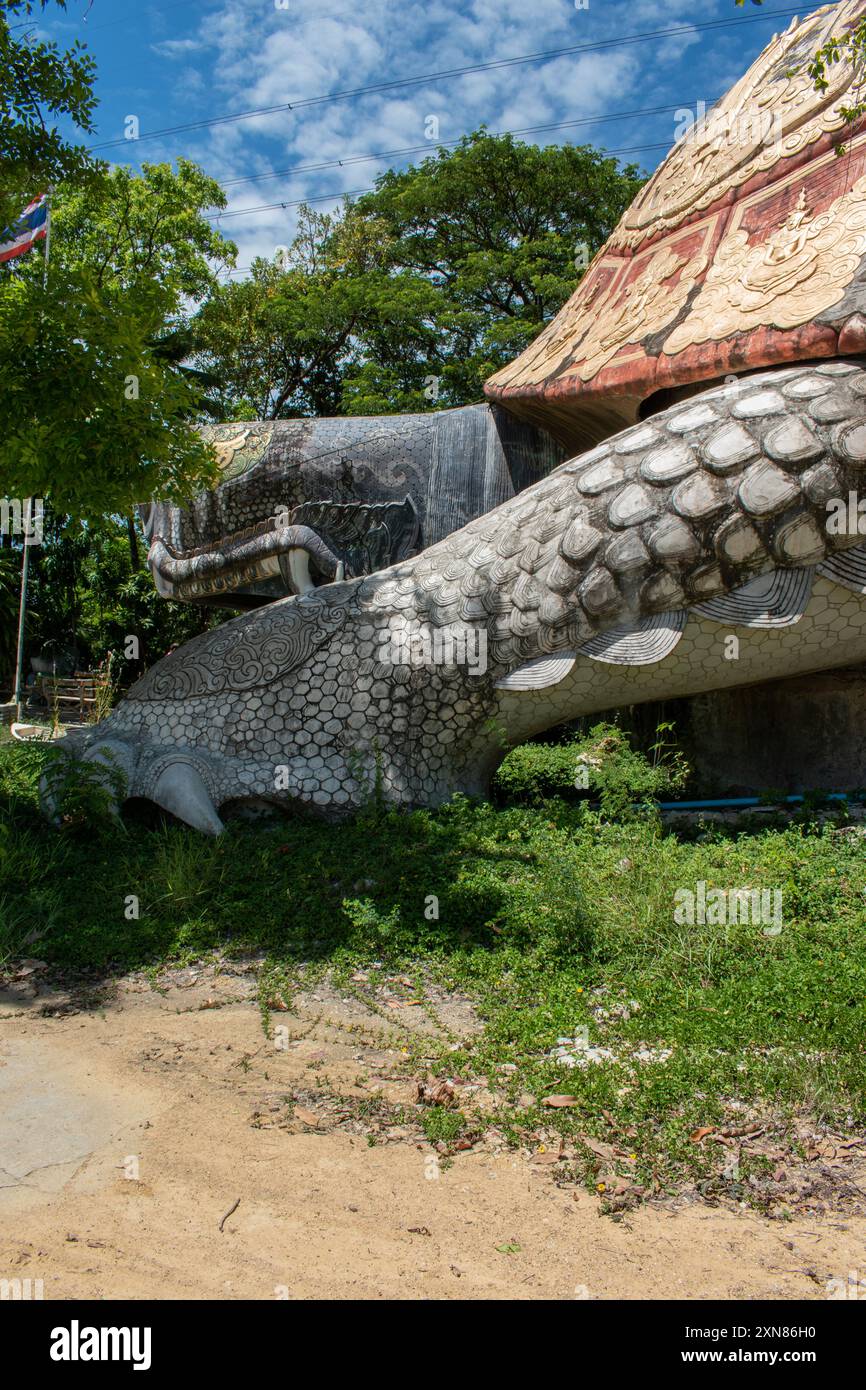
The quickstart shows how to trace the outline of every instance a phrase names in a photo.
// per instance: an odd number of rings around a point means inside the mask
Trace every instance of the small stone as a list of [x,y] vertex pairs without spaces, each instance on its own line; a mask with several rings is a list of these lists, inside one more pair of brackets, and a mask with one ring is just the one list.
[[644,612],[664,612],[682,607],[685,603],[685,596],[680,585],[671,575],[665,573],[653,577],[644,585],[641,594],[641,606]]
[[838,431],[835,442],[837,449],[847,458],[858,465],[866,461],[866,424],[858,424]]
[[822,560],[826,552],[826,541],[817,524],[811,516],[805,516],[794,521],[779,529],[774,541],[774,548],[781,559],[796,564],[808,564]]
[[725,559],[738,566],[748,563],[764,551],[763,543],[755,528],[745,518],[737,517],[722,528],[716,539],[716,549],[721,558]]
[[660,485],[677,481],[694,471],[698,465],[697,458],[688,446],[684,443],[674,445],[654,451],[642,462],[640,471],[645,480],[656,485]]
[[563,535],[560,548],[563,555],[568,559],[575,562],[580,562],[592,554],[599,544],[603,534],[587,522],[582,515],[572,521]]
[[807,400],[826,393],[831,388],[828,380],[815,374],[810,374],[791,383],[784,388],[785,397],[795,400]]
[[825,462],[807,470],[800,478],[800,484],[804,493],[809,500],[818,505],[823,505],[829,500],[840,496],[841,484],[834,469]]
[[612,576],[602,565],[591,570],[578,591],[579,600],[587,613],[592,617],[599,617],[614,611],[620,604],[620,595]]
[[623,454],[639,451],[649,447],[659,439],[658,431],[653,426],[646,425],[628,431],[613,445],[614,453]]
[[664,518],[649,536],[649,546],[655,556],[663,562],[668,561],[684,562],[696,557],[700,549],[698,541],[690,527],[678,518]]
[[795,416],[769,431],[764,440],[764,451],[770,457],[779,461],[800,463],[814,460],[824,452],[824,445],[808,428],[799,417]]
[[624,480],[624,471],[622,466],[614,461],[609,459],[592,467],[579,477],[578,484],[581,492],[587,495],[595,495],[617,485]]
[[759,452],[759,447],[745,427],[736,422],[731,422],[709,438],[703,448],[704,458],[707,466],[714,472],[723,473],[730,471]]
[[628,573],[648,566],[651,562],[650,556],[637,530],[615,538],[608,546],[604,554],[605,564],[616,573]]
[[667,429],[672,433],[678,434],[690,432],[714,422],[719,418],[716,412],[709,404],[704,403],[692,406],[667,420]]

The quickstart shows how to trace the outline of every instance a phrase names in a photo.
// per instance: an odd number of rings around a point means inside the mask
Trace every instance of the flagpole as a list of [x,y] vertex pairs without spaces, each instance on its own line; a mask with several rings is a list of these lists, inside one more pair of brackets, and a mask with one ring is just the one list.
[[46,231],[44,257],[43,286],[43,290],[46,291],[48,286],[48,278],[51,232],[53,186],[49,186],[46,204]]
[[30,503],[32,499],[27,499],[25,505],[28,509],[24,528],[24,539],[18,627],[16,659],[16,671],[14,701],[16,705],[16,721],[20,723],[22,719],[23,706],[22,695],[25,618],[29,565]]
[[[24,503],[24,537],[17,638],[15,686],[14,698],[17,722],[22,722],[23,706],[22,694],[23,690],[23,674],[25,623],[29,571],[30,537],[32,518],[32,498],[27,498]],[[51,227],[51,202],[53,187],[49,186],[46,204],[46,228],[43,275],[43,292],[47,291],[50,249]]]

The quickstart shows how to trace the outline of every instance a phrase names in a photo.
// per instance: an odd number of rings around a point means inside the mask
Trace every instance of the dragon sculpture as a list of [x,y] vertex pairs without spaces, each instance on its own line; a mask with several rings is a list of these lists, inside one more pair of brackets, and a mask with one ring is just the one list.
[[[482,794],[507,747],[580,714],[866,661],[866,503],[858,503],[866,475],[866,131],[848,126],[842,110],[853,75],[845,63],[831,68],[829,89],[818,94],[805,72],[809,56],[862,15],[864,0],[823,8],[773,41],[721,103],[680,141],[637,197],[563,309],[517,360],[489,380],[486,405],[384,420],[315,420],[221,426],[212,433],[226,473],[220,486],[184,510],[155,504],[145,510],[151,564],[160,592],[193,601],[220,601],[249,610],[171,653],[146,672],[107,719],[64,746],[101,769],[121,769],[127,797],[147,798],[202,831],[220,833],[225,812],[239,802],[286,804],[337,817],[358,808],[375,791],[393,805],[436,805],[458,791]],[[728,660],[731,633],[738,638],[738,659]]]

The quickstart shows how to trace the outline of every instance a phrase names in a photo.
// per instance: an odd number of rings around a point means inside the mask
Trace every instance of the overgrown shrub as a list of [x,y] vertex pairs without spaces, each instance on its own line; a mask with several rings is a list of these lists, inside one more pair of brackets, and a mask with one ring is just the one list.
[[74,757],[57,747],[46,760],[39,785],[48,800],[53,804],[55,817],[62,827],[80,830],[103,827],[116,819],[116,808],[126,794],[126,777],[117,762],[106,755],[107,761],[93,762]]
[[606,818],[621,818],[648,802],[673,795],[683,787],[689,775],[689,768],[682,754],[672,741],[672,725],[660,724],[656,731],[656,741],[647,755],[633,748],[624,732],[617,725],[598,723],[584,737],[559,744],[526,743],[510,752],[496,773],[493,789],[499,801],[512,803],[539,804],[552,797],[597,801]]

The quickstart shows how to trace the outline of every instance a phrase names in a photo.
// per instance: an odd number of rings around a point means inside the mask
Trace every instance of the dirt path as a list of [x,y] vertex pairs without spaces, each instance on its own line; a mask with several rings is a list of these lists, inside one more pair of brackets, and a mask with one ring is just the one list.
[[[824,1298],[826,1281],[866,1267],[866,1220],[857,1216],[770,1222],[748,1212],[692,1206],[678,1212],[647,1206],[616,1222],[600,1217],[594,1197],[555,1185],[549,1170],[496,1147],[461,1153],[449,1167],[415,1131],[391,1128],[371,1145],[367,1135],[379,1101],[410,1100],[408,1080],[398,1075],[401,1051],[391,1019],[372,1020],[355,1003],[323,990],[303,998],[297,1012],[274,1016],[285,1030],[278,1048],[263,1035],[252,970],[216,975],[210,968],[177,973],[162,993],[138,976],[120,982],[112,998],[78,1009],[64,993],[27,978],[0,994],[0,1279],[43,1279],[44,1298],[642,1298]],[[452,1000],[449,1027],[472,1026],[464,1005]],[[356,1127],[320,1128],[326,1114],[359,1118]],[[412,1025],[422,1029],[434,1026],[420,1008]]]

